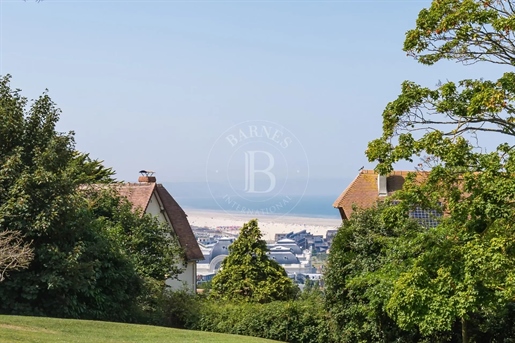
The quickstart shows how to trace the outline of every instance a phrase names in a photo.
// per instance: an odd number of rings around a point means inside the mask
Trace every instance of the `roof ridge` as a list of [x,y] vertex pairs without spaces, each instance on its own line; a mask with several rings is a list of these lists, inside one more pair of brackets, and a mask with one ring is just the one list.
[[393,175],[391,174],[396,175],[396,173],[412,173],[410,172],[419,173],[424,172],[424,171],[408,170],[394,170],[389,174],[391,175]]
[[146,183],[140,182],[126,182],[118,184],[121,186],[149,186],[154,185],[157,183],[150,182]]

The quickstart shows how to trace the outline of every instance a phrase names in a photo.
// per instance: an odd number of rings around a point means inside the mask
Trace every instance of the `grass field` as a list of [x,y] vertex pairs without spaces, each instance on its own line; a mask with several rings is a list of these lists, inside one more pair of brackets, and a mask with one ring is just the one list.
[[181,330],[161,327],[140,325],[93,321],[48,318],[42,317],[8,316],[0,315],[0,342],[32,342],[36,343],[57,342],[87,343],[94,342],[121,343],[136,342],[140,343],[161,342],[187,343],[202,342],[227,343],[257,343],[276,342],[268,340],[251,337],[185,330]]

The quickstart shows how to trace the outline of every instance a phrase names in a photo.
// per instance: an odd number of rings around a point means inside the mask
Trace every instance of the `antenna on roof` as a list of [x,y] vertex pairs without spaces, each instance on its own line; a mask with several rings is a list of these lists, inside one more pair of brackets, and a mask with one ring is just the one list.
[[362,171],[364,168],[364,166],[363,166],[357,171]]
[[143,176],[154,176],[152,175],[156,172],[149,170],[140,170],[139,173]]

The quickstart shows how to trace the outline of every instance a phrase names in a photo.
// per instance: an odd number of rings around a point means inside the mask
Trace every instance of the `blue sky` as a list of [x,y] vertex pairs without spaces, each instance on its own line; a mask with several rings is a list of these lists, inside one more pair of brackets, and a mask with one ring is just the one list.
[[[500,69],[486,66],[465,67],[447,61],[431,67],[417,64],[401,50],[405,32],[414,26],[417,14],[430,1],[96,1],[44,1],[39,3],[12,0],[1,2],[1,59],[0,74],[12,74],[12,87],[20,87],[28,98],[37,97],[46,87],[63,112],[58,130],[76,132],[77,148],[103,160],[117,171],[120,179],[135,181],[138,170],[147,168],[156,170],[159,181],[179,182],[204,180],[208,155],[216,140],[228,127],[246,120],[263,120],[277,122],[292,132],[302,144],[309,160],[310,178],[323,181],[324,187],[339,193],[356,174],[360,167],[373,168],[364,155],[367,142],[381,135],[381,113],[388,102],[396,98],[402,81],[409,79],[431,87],[440,81],[477,77],[491,78],[500,76]],[[410,169],[409,163],[398,166]]]

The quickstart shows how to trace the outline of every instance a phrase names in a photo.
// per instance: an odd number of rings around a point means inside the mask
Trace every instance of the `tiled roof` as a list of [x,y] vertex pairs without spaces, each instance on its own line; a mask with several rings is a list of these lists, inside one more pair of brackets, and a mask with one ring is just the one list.
[[186,256],[188,260],[203,260],[204,258],[190,225],[186,214],[162,184],[157,184],[156,187],[157,192],[163,204],[164,209],[171,221],[172,225],[181,245],[186,250]]
[[172,226],[181,246],[185,249],[187,260],[203,260],[204,257],[196,240],[189,223],[186,215],[179,205],[168,192],[163,185],[151,182],[147,183],[132,183],[118,184],[114,185],[120,195],[127,198],[132,204],[133,211],[139,208],[144,212],[146,209],[155,190],[163,205],[164,210],[171,222]]
[[114,188],[118,191],[119,195],[127,198],[132,205],[133,210],[140,209],[144,212],[147,208],[149,202],[156,186],[156,183],[125,183],[121,184],[115,184]]
[[[378,191],[378,174],[371,170],[362,170],[352,182],[341,194],[336,200],[332,206],[340,209],[342,215],[342,219],[348,219],[352,213],[352,208],[354,204],[358,207],[365,208],[372,206],[376,203],[379,198]],[[387,189],[388,195],[391,195],[392,193],[401,189],[408,174],[414,171],[393,171],[387,178]]]

